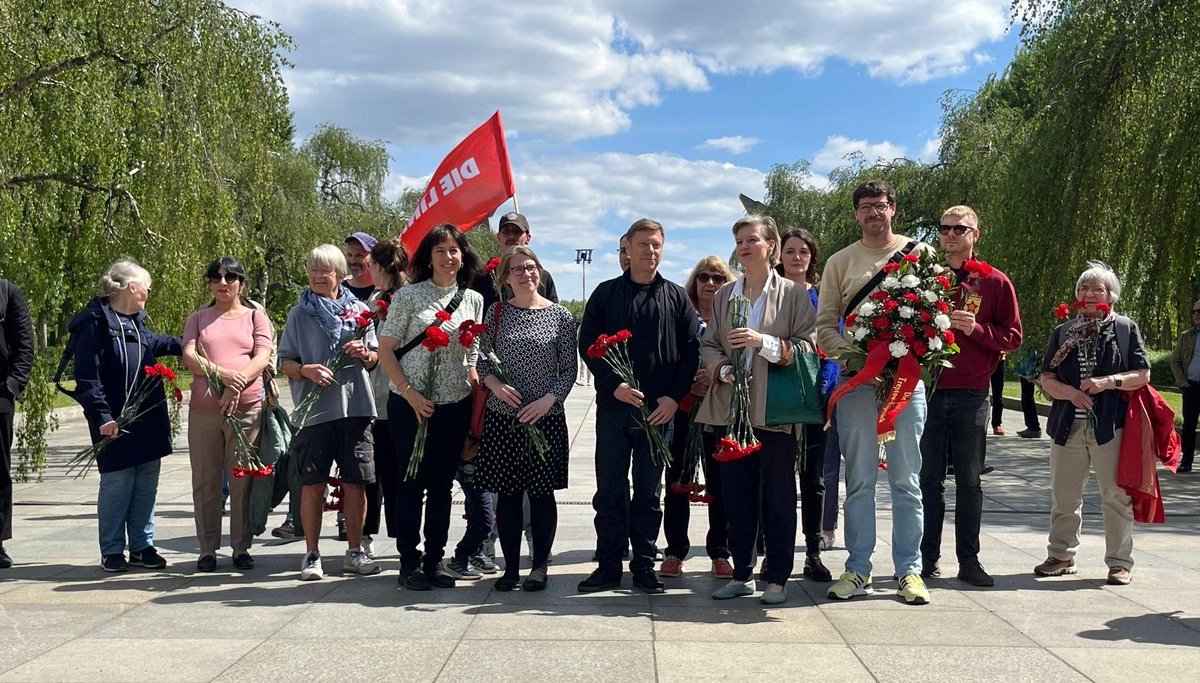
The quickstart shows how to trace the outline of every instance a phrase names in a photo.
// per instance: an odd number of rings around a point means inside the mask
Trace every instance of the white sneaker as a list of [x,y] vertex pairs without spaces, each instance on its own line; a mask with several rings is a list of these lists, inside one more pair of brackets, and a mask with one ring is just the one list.
[[323,570],[321,558],[319,551],[315,550],[306,554],[301,563],[300,580],[305,581],[320,580],[323,576]]
[[345,573],[355,573],[361,575],[369,575],[381,572],[381,569],[379,565],[364,552],[360,549],[347,550],[343,563],[343,569]]
[[829,531],[822,531],[819,544],[820,546],[820,550],[824,551],[832,549],[834,547],[835,539],[835,532],[831,530]]
[[362,552],[366,554],[370,559],[374,560],[375,558],[373,537],[369,535],[363,535],[361,541],[360,545]]

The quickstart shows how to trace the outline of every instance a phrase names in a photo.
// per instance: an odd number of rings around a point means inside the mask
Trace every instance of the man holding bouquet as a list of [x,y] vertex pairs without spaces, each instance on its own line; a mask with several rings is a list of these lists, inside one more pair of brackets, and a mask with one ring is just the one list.
[[951,329],[955,332],[960,351],[952,358],[953,368],[944,368],[929,399],[927,419],[921,441],[922,467],[920,477],[924,511],[924,531],[921,547],[923,577],[940,577],[939,559],[945,510],[945,477],[948,463],[954,467],[956,505],[955,510],[956,549],[959,567],[957,577],[973,586],[988,587],[995,584],[979,561],[979,538],[983,501],[980,476],[984,463],[988,419],[990,379],[1004,353],[1017,350],[1022,342],[1022,326],[1014,287],[1008,277],[999,270],[977,259],[973,247],[980,237],[977,214],[968,206],[954,206],[945,211],[938,228],[947,266],[954,272],[956,285],[951,296],[954,310],[950,314]]
[[[849,554],[845,572],[828,592],[830,598],[841,599],[872,593],[872,557],[876,540],[875,489],[879,468],[887,471],[892,495],[892,554],[902,599],[909,604],[928,604],[930,595],[920,576],[920,545],[923,528],[923,515],[919,476],[921,464],[920,440],[926,415],[925,388],[918,375],[901,383],[901,370],[909,360],[908,346],[899,339],[881,341],[884,316],[873,321],[880,323],[876,332],[852,325],[855,316],[877,315],[884,298],[901,286],[895,275],[901,261],[929,259],[933,248],[893,232],[892,221],[897,209],[896,193],[888,183],[874,179],[858,186],[853,193],[854,212],[863,237],[830,257],[823,273],[816,320],[818,347],[843,363],[842,383],[830,400],[837,415],[838,434],[846,463],[845,542]],[[887,366],[855,364],[861,350],[875,351],[881,343],[892,353],[884,354]],[[941,348],[945,341],[928,339],[921,344]],[[838,327],[845,317],[845,333]]]
[[[621,557],[628,537],[633,548],[629,566],[634,586],[650,593],[662,593],[665,588],[653,571],[654,549],[662,518],[659,496],[664,463],[652,446],[653,436],[647,430],[662,430],[673,419],[678,403],[689,393],[699,361],[699,322],[685,290],[656,272],[663,256],[664,230],[659,222],[640,218],[627,231],[631,267],[620,276],[599,284],[588,301],[580,328],[579,350],[595,378],[597,402],[595,467],[598,487],[594,499],[598,568],[577,587],[584,593],[619,588],[622,576]],[[623,378],[605,359],[588,351],[601,335],[618,335],[626,346],[632,378]],[[630,499],[628,478],[632,468],[633,492]]]

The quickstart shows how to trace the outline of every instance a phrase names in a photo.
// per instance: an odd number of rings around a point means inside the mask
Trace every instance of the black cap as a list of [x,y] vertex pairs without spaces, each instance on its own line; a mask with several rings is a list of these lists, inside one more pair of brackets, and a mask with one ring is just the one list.
[[509,212],[501,217],[497,229],[498,232],[503,229],[506,224],[513,224],[519,226],[525,233],[530,233],[530,228],[527,219],[522,214],[514,212]]

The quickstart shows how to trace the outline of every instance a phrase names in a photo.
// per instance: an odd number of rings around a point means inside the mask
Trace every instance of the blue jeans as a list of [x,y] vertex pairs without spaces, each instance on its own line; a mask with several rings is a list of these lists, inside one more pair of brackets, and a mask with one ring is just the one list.
[[[841,398],[836,407],[838,433],[846,465],[847,494],[844,503],[844,536],[849,556],[845,566],[847,571],[870,576],[873,567],[871,558],[876,544],[876,490],[879,444],[876,433],[876,422],[880,407],[875,397],[876,386],[868,384],[857,388]],[[921,454],[919,445],[926,417],[926,402],[924,384],[919,382],[909,403],[895,421],[896,439],[886,442],[887,471],[892,497],[892,554],[896,575],[919,573],[921,566],[920,544],[923,532],[923,511],[920,484]]]
[[102,556],[121,554],[125,551],[127,535],[129,550],[139,552],[153,546],[155,526],[154,515],[161,464],[160,458],[141,465],[107,473],[101,473],[97,509],[100,547]]

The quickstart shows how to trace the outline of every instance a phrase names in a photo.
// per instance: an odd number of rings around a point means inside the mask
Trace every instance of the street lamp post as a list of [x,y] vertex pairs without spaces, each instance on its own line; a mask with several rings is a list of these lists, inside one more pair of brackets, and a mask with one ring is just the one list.
[[[582,289],[581,296],[585,309],[587,296],[586,283],[586,265],[592,262],[592,249],[576,249],[576,257],[575,262],[581,265],[581,280]],[[585,363],[579,362],[580,373],[576,383],[587,386],[591,384],[591,375]]]

